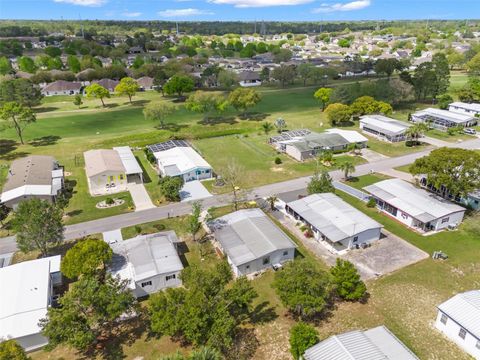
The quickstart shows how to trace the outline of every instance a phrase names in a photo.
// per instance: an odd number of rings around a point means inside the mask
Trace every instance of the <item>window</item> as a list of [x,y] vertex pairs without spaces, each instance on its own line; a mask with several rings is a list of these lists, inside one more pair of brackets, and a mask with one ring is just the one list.
[[459,337],[463,339],[465,339],[466,335],[466,330],[462,328],[460,328],[460,330],[458,334]]
[[442,314],[441,317],[440,322],[441,320],[441,323],[445,324],[447,323],[448,317],[444,314]]
[[113,176],[109,176],[109,181],[112,182],[114,181],[114,177]]
[[174,274],[166,276],[166,281],[167,281],[171,280],[176,279],[176,275]]
[[476,347],[478,349],[480,349],[480,339],[478,342],[477,340]]
[[270,259],[271,258],[267,257],[263,259],[263,265],[266,265],[270,263]]
[[246,269],[250,269],[250,265],[246,265],[245,269],[246,267]]
[[120,174],[119,177],[120,180],[123,180],[124,179],[124,175],[122,174]]
[[141,285],[142,288],[148,286],[152,286],[152,281],[148,281],[146,282],[142,282]]
[[442,221],[442,224],[448,222],[449,221],[449,217],[442,219],[441,223]]
[[356,236],[353,238],[353,242],[357,242],[358,240],[358,236]]
[[283,256],[288,256],[289,253],[288,250],[286,250],[283,252]]

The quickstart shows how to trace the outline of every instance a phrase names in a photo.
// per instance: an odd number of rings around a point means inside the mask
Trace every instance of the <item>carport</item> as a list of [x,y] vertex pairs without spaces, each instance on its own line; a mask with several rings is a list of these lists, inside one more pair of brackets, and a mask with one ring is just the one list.
[[143,184],[143,171],[141,167],[138,163],[134,155],[129,146],[123,146],[121,147],[117,147],[113,148],[119,155],[125,169],[125,173],[127,177],[127,183],[136,183]]

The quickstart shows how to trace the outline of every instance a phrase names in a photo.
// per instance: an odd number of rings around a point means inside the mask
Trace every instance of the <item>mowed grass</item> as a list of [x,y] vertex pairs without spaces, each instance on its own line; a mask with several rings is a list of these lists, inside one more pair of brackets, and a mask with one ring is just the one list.
[[364,186],[365,187],[371,185],[375,183],[383,180],[390,179],[390,177],[382,174],[376,173],[372,173],[374,174],[369,174],[357,177],[352,178],[345,182],[348,185],[357,189],[362,190]]

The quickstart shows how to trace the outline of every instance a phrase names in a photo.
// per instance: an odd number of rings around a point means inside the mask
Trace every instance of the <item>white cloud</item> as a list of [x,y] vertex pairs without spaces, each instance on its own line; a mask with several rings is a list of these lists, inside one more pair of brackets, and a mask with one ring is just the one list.
[[353,11],[363,9],[371,5],[371,0],[358,0],[354,1],[345,3],[325,4],[321,4],[319,8],[313,9],[313,13],[326,13],[342,11]]
[[208,2],[216,4],[224,4],[233,5],[238,8],[261,7],[282,6],[286,6],[299,5],[313,2],[315,0],[208,0]]
[[127,12],[122,13],[123,16],[128,17],[138,17],[143,13],[139,12],[131,12],[125,11]]
[[95,7],[100,6],[106,3],[107,0],[54,0],[54,2],[61,3],[65,3],[82,6],[86,6]]
[[159,11],[158,14],[162,17],[188,17],[192,16],[209,15],[213,15],[214,13],[210,11],[191,8],[187,8],[185,9],[170,9],[162,11]]

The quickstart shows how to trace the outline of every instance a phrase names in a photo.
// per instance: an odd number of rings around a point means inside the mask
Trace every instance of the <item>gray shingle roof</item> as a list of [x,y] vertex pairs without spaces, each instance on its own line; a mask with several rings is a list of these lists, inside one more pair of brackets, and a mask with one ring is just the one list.
[[447,315],[474,336],[480,340],[480,290],[474,290],[461,293],[456,295],[438,306],[439,310]]
[[277,250],[293,248],[296,246],[288,236],[281,230],[259,209],[243,209],[221,217],[213,221],[210,225],[214,232],[216,238],[220,243],[234,265],[238,266],[263,257]]

